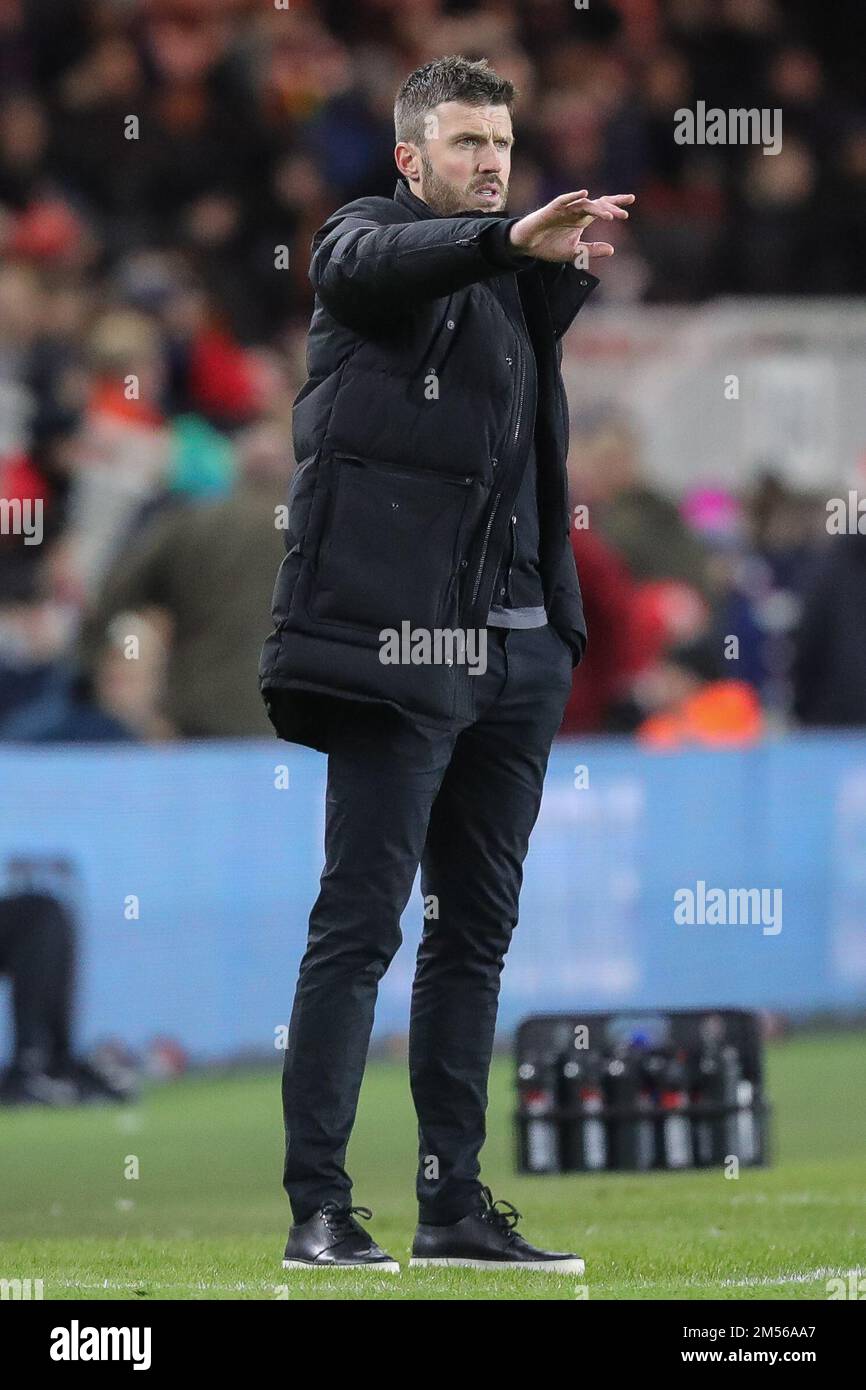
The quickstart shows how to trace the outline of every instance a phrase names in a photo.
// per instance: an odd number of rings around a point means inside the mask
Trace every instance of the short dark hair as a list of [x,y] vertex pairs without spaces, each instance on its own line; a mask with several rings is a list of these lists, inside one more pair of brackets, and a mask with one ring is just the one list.
[[460,101],[470,105],[505,105],[512,116],[516,93],[514,85],[491,69],[487,59],[472,60],[456,55],[437,59],[417,69],[408,76],[400,88],[395,102],[394,115],[396,140],[422,145],[425,141],[425,116],[441,102]]

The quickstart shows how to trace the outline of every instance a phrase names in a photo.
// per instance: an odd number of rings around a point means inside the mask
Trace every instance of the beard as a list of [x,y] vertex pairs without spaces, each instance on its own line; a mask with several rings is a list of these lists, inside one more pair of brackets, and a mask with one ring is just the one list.
[[[484,212],[483,206],[473,201],[471,191],[465,188],[460,188],[444,180],[434,171],[426,151],[422,147],[420,154],[424,178],[424,199],[432,210],[440,216],[450,217],[463,213],[478,215]],[[489,210],[488,215],[494,215],[504,212],[507,201],[508,189],[507,185],[502,185],[498,176],[485,181],[492,181],[502,186],[502,202],[498,208]],[[476,179],[472,181],[477,185],[484,181]]]

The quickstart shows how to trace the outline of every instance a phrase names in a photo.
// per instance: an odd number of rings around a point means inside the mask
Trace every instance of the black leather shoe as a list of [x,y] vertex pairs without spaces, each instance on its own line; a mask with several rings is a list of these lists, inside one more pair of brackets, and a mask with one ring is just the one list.
[[461,1267],[479,1269],[523,1268],[555,1273],[583,1275],[585,1267],[583,1260],[574,1254],[544,1250],[531,1245],[514,1230],[521,1214],[507,1201],[494,1201],[489,1188],[482,1187],[478,1209],[451,1225],[440,1226],[421,1223],[417,1226],[409,1267]]
[[289,1269],[312,1268],[320,1269],[371,1268],[387,1273],[399,1273],[400,1265],[378,1246],[354,1218],[356,1214],[369,1221],[373,1213],[365,1207],[342,1207],[332,1201],[324,1204],[320,1210],[305,1222],[291,1227],[283,1259],[283,1267]]

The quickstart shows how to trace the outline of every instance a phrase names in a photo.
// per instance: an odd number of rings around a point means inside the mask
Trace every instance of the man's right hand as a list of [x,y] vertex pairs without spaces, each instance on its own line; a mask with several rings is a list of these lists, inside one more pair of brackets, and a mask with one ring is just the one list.
[[581,248],[589,258],[614,255],[614,246],[604,242],[586,243],[582,249],[581,239],[583,232],[596,218],[604,220],[627,219],[629,215],[624,205],[634,203],[634,194],[606,195],[594,200],[589,199],[586,189],[561,195],[546,206],[522,218],[511,227],[510,241],[516,250],[546,261],[563,263],[576,262]]

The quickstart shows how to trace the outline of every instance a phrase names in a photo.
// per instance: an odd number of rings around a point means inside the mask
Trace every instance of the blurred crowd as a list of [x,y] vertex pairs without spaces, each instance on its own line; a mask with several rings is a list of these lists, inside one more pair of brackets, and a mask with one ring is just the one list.
[[[641,205],[604,274],[600,302],[698,302],[718,294],[862,294],[866,288],[866,90],[864,6],[849,0],[818,8],[805,0],[594,0],[585,8],[563,0],[103,0],[0,0],[0,497],[23,524],[0,532],[0,740],[152,740],[271,734],[254,678],[283,538],[273,521],[291,472],[291,403],[302,382],[311,293],[307,274],[311,236],[333,209],[356,195],[394,191],[392,99],[406,73],[436,54],[484,55],[520,89],[511,209],[519,213],[571,187],[637,192]],[[641,445],[627,419],[578,421],[570,461],[573,502],[589,506],[589,524],[573,531],[593,640],[564,725],[571,732],[635,731],[661,745],[686,737],[753,738],[771,722],[866,723],[865,647],[866,567],[857,536],[827,544],[822,500],[790,493],[780,479],[759,474],[748,496],[705,490],[676,500],[659,495],[641,475]],[[782,107],[783,152],[674,143],[674,111],[700,100],[717,107]],[[39,503],[40,536],[22,534]]]
[[758,463],[753,486],[741,495],[723,488],[696,487],[675,501],[651,485],[642,472],[640,438],[628,421],[602,412],[572,439],[569,461],[570,491],[576,505],[573,545],[584,597],[590,643],[575,682],[563,729],[571,733],[630,732],[651,746],[748,746],[768,733],[798,726],[842,728],[866,724],[866,517],[862,534],[829,534],[826,493],[798,491]]

